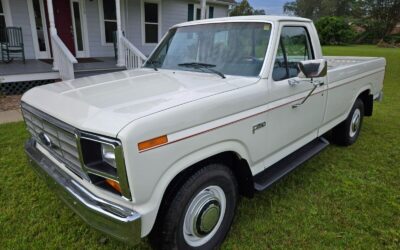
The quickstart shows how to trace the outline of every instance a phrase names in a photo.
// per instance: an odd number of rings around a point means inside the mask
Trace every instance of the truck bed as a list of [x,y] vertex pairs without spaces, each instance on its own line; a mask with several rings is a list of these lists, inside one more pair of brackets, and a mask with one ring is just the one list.
[[360,75],[367,75],[375,73],[381,71],[385,70],[385,58],[369,57],[357,57],[331,56],[327,56],[323,58],[325,58],[328,62],[328,82],[331,83],[344,80],[350,80],[354,77]]

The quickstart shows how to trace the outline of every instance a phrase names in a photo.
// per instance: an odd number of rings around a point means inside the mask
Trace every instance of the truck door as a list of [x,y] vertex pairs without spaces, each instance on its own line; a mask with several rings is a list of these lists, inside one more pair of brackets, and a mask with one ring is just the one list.
[[[280,158],[289,154],[317,137],[318,130],[322,123],[325,108],[326,96],[326,86],[322,85],[315,90],[305,103],[297,107],[294,105],[300,103],[309,94],[313,87],[310,79],[300,79],[298,76],[300,72],[297,65],[299,61],[316,59],[309,33],[306,26],[296,26],[282,26],[277,50],[275,56],[273,68],[269,82],[270,88],[270,97],[269,101],[270,105],[269,117],[267,122],[268,134],[268,148],[270,161],[274,159]],[[318,78],[312,80],[324,82],[326,78]],[[266,162],[267,166],[274,162]]]

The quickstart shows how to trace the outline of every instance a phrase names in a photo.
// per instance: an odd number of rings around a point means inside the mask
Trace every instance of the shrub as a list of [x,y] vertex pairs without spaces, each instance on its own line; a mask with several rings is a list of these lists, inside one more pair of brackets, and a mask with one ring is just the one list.
[[316,27],[319,34],[319,37],[322,45],[341,45],[351,43],[355,36],[355,33],[345,19],[341,17],[321,17],[315,24]]

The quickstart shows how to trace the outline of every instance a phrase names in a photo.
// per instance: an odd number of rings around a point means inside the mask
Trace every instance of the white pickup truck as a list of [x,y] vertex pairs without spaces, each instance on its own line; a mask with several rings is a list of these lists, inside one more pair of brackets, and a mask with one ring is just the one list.
[[22,111],[28,129],[32,136],[25,146],[32,165],[71,208],[90,225],[120,240],[134,244],[148,235],[156,247],[163,249],[212,249],[220,246],[230,229],[240,195],[252,197],[255,191],[263,190],[330,144],[323,136],[332,129],[332,141],[342,145],[349,145],[355,142],[360,132],[363,117],[372,115],[374,100],[381,99],[386,61],[382,58],[340,57],[323,57],[316,29],[309,19],[290,17],[253,16],[204,20],[177,24],[169,30],[142,68],[62,82],[34,88],[22,97]]

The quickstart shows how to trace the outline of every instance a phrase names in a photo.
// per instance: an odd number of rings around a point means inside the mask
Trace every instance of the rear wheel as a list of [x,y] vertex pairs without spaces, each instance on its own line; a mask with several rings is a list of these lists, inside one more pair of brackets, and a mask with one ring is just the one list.
[[364,113],[364,104],[362,100],[358,98],[355,103],[349,115],[346,120],[333,129],[333,139],[336,144],[340,145],[347,146],[351,145],[356,142],[361,130]]
[[158,240],[154,245],[162,249],[213,249],[218,248],[225,238],[233,221],[238,198],[237,183],[233,174],[229,168],[220,164],[211,164],[194,173],[184,184],[178,191],[169,206],[159,209],[168,209],[158,225],[161,227],[153,238]]

